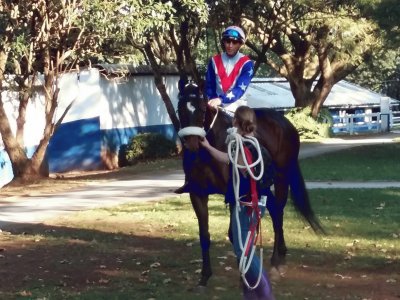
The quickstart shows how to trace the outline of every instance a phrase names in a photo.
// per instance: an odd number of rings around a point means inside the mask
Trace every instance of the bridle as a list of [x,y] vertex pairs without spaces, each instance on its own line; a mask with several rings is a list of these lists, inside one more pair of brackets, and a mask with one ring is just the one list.
[[[184,99],[180,98],[179,102],[180,100],[185,102],[182,104],[178,105],[178,115],[180,115],[179,109],[184,109],[193,115],[198,111],[202,114],[202,119],[201,121],[202,127],[193,125],[186,126],[180,129],[178,133],[179,137],[183,138],[190,135],[195,135],[201,137],[205,137],[207,133],[204,129],[205,117],[207,109],[206,105],[203,106],[199,103],[195,106],[192,104],[193,100],[200,102],[203,97],[197,84],[191,81],[184,86],[184,92],[181,97],[185,97]],[[188,94],[186,92],[190,87],[191,89]],[[195,90],[193,93],[193,88]],[[183,108],[182,106],[186,106]]]

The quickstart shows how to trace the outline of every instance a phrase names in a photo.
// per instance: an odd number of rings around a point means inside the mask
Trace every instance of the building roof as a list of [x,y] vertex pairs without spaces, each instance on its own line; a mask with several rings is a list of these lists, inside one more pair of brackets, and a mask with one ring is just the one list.
[[[279,109],[285,109],[294,107],[295,100],[291,92],[289,83],[286,79],[278,78],[254,78],[247,91],[246,92],[246,97],[248,101],[248,105],[252,107],[269,107]],[[376,106],[380,106],[381,99],[386,96],[369,90],[343,80],[333,86],[332,90],[325,101],[323,106],[326,107],[350,108],[355,107]],[[390,98],[391,105],[399,105],[400,101]]]
[[[110,75],[114,74],[115,75],[153,75],[154,73],[150,65],[140,65],[136,66],[129,64],[98,64],[93,67],[98,68],[100,72],[106,73],[106,74]],[[160,72],[164,75],[178,75],[178,70],[175,65],[161,65],[160,68]]]

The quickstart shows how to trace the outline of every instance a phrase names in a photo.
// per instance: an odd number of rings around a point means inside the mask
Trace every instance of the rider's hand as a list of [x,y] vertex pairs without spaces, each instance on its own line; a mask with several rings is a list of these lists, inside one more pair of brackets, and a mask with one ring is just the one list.
[[216,108],[222,104],[222,102],[220,98],[214,98],[210,100],[209,99],[208,104],[211,106],[215,108]]

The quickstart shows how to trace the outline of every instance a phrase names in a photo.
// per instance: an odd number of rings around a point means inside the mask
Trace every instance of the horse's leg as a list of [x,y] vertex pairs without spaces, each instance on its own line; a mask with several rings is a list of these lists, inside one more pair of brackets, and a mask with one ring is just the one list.
[[283,222],[284,208],[287,202],[288,192],[288,184],[284,178],[277,177],[274,186],[275,192],[275,196],[273,195],[269,196],[267,202],[267,208],[271,217],[273,223],[274,235],[274,244],[273,253],[271,259],[271,265],[277,268],[281,265],[285,264],[285,258],[287,251],[284,236],[283,226]]
[[190,197],[192,205],[198,220],[199,230],[199,235],[202,254],[202,266],[201,277],[198,284],[201,286],[206,286],[209,279],[212,275],[212,271],[211,266],[209,250],[211,242],[210,241],[209,227],[208,218],[209,218],[208,211],[208,197],[200,197],[190,193]]

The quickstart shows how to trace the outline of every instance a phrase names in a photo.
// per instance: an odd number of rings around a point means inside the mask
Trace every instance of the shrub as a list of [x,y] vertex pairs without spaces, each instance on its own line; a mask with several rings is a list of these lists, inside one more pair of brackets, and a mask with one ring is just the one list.
[[311,107],[306,107],[304,108],[294,108],[285,113],[285,116],[291,121],[298,131],[301,138],[306,139],[326,138],[332,136],[332,129],[333,119],[328,109],[323,108],[315,120],[311,115]]
[[177,150],[175,142],[169,140],[161,134],[157,133],[143,133],[135,136],[131,139],[126,147],[125,153],[125,157],[128,164],[132,164],[136,163],[140,160],[149,160],[159,158],[164,158],[176,154]]

